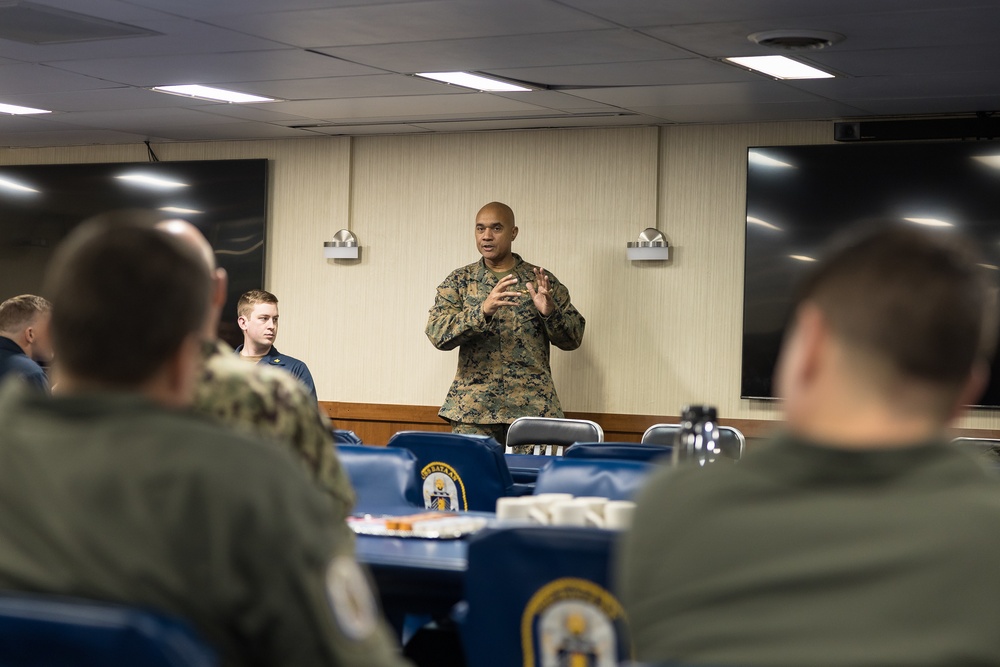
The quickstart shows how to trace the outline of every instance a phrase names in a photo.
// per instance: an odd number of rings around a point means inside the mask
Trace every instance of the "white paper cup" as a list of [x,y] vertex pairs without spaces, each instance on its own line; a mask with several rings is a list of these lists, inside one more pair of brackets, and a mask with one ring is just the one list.
[[534,503],[530,497],[504,497],[498,498],[496,505],[496,518],[500,521],[527,521],[531,520],[530,511],[534,507]]
[[588,508],[586,504],[576,502],[574,499],[555,503],[550,510],[553,525],[583,526],[587,526],[587,520]]
[[609,501],[604,507],[604,513],[605,527],[611,529],[625,530],[631,527],[632,521],[636,506],[635,502],[631,501],[619,500],[621,501]]
[[544,493],[537,495],[527,497],[533,501],[533,506],[530,512],[531,519],[535,522],[544,525],[553,524],[551,511],[555,504],[572,500],[572,494],[566,493]]

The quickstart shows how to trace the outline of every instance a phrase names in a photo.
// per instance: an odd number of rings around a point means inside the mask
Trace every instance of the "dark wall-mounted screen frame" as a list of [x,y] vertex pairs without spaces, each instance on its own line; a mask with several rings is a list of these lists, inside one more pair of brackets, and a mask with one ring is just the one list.
[[[906,219],[942,234],[960,231],[977,243],[986,267],[1000,268],[1000,141],[970,141],[966,142],[913,142],[763,147],[753,147],[748,150],[741,398],[775,398],[772,378],[797,283],[832,237],[860,221],[882,218]],[[1000,363],[994,362],[991,381],[979,403],[983,407],[1000,408]]]
[[74,227],[90,217],[111,211],[141,209],[157,211],[161,216],[185,219],[200,228],[214,248],[218,264],[229,274],[229,288],[219,335],[233,346],[242,342],[242,335],[236,323],[236,301],[243,292],[264,287],[268,176],[267,159],[239,160],[180,161],[0,166],[0,300],[22,293],[39,293],[46,267],[56,246]]

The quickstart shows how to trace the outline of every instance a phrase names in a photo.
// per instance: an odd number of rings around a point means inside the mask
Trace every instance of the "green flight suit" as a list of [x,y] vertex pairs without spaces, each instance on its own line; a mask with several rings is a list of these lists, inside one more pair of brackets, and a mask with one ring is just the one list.
[[1000,664],[1000,579],[992,575],[1000,558],[1000,477],[969,453],[940,441],[903,448],[845,450],[811,444],[786,436],[750,451],[738,466],[681,467],[658,474],[641,492],[631,532],[626,536],[620,567],[620,596],[630,620],[636,658],[641,662],[780,667],[907,667]]
[[337,516],[332,500],[304,475],[301,464],[279,446],[248,438],[189,413],[163,409],[134,394],[108,393],[50,398],[30,395],[10,382],[0,392],[0,589],[65,595],[138,605],[186,618],[219,650],[223,665],[367,666],[404,664],[379,616],[368,582],[354,560],[352,533]]
[[[508,424],[520,416],[564,417],[550,370],[550,344],[565,350],[577,349],[582,342],[586,320],[571,303],[568,289],[549,273],[555,308],[548,317],[542,317],[527,293],[518,306],[502,306],[488,321],[482,311],[482,304],[498,282],[494,273],[481,260],[453,271],[438,287],[434,305],[429,313],[426,334],[435,347],[442,350],[460,349],[457,373],[438,415],[452,422],[483,424]],[[515,253],[517,282],[512,291],[525,290],[527,282],[534,282],[533,265],[525,262]]]

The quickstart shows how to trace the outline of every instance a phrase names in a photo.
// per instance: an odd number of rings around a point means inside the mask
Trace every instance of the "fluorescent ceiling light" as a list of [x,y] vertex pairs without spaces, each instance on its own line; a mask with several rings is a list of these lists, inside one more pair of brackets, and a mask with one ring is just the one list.
[[200,85],[173,85],[153,87],[154,91],[214,101],[220,101],[232,103],[248,103],[271,102],[276,99],[231,91]]
[[922,217],[906,217],[904,220],[918,224],[931,227],[954,227],[953,223],[941,219]]
[[1000,271],[1000,267],[997,266],[992,264],[983,263],[979,263],[978,266],[979,266],[986,269]]
[[451,84],[485,92],[522,92],[531,91],[532,88],[508,82],[503,80],[465,72],[428,72],[424,73],[416,73],[416,76],[427,78]]
[[188,187],[189,184],[165,179],[145,174],[133,173],[135,174],[125,174],[117,176],[115,178],[140,185],[161,189],[171,189],[183,187]]
[[181,207],[169,206],[159,208],[160,211],[181,214],[199,214],[203,213],[203,211]]
[[39,190],[28,187],[7,178],[0,177],[0,187],[17,192],[38,193]]
[[790,258],[798,261],[807,262],[813,262],[817,261],[816,259],[808,256],[802,255],[789,255]]
[[990,155],[986,156],[974,156],[973,159],[993,168],[1000,169],[1000,155]]
[[53,112],[46,110],[19,106],[6,104],[0,104],[0,113],[15,115],[46,114]]
[[775,231],[782,231],[780,227],[777,226],[760,219],[753,216],[747,216],[746,220],[748,224],[754,225]]
[[795,165],[769,157],[758,151],[751,150],[748,154],[748,161],[759,166],[773,167],[790,168]]
[[750,57],[730,57],[724,59],[730,62],[755,71],[780,79],[802,79],[833,78],[834,75],[784,56],[754,56]]

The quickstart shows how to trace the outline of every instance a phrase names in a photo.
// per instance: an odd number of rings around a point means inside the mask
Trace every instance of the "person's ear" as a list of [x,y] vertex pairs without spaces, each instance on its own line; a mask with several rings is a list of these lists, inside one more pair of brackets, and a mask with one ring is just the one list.
[[213,292],[212,303],[214,307],[221,309],[224,305],[226,300],[228,288],[228,273],[221,267],[215,270],[213,276]]
[[513,241],[517,236],[519,231],[517,226],[514,226],[512,230],[512,235],[511,240]]
[[238,325],[241,330],[246,331],[248,327],[247,324],[247,318],[241,315],[237,318]]
[[975,405],[985,389],[989,378],[989,367],[983,360],[977,360],[974,364],[957,397],[948,417],[949,423],[961,415],[967,406]]
[[818,372],[822,356],[822,352],[828,336],[828,326],[820,309],[813,304],[805,303],[797,307],[791,328],[783,344],[775,376],[778,396],[786,399],[800,392],[812,382]]

